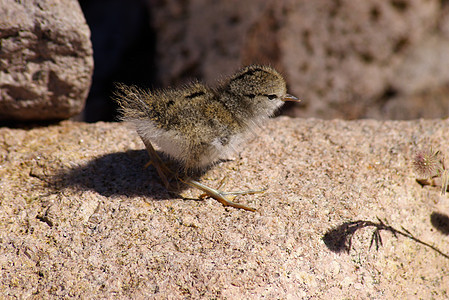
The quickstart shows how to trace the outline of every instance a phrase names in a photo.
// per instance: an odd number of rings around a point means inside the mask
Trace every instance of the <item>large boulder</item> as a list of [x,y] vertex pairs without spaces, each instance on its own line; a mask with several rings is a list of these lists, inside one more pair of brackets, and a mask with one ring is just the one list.
[[99,299],[344,299],[349,297],[355,299],[447,299],[449,284],[449,195],[440,195],[441,188],[417,183],[412,166],[415,150],[432,148],[448,154],[449,144],[447,137],[449,120],[403,121],[329,121],[283,117],[267,121],[259,136],[240,148],[244,150],[233,160],[219,163],[198,180],[210,187],[219,187],[224,177],[227,184],[220,189],[228,191],[268,188],[264,193],[242,196],[234,200],[258,209],[255,213],[222,206],[213,199],[195,201],[201,192],[191,189],[181,191],[182,197],[166,190],[153,167],[144,168],[149,156],[136,132],[123,124],[98,122],[94,124],[63,122],[57,125],[28,130],[0,128],[0,292],[2,298],[64,299],[68,298]]
[[82,110],[89,90],[93,68],[92,49],[90,39],[90,32],[77,1],[71,0],[26,0],[22,1],[0,0],[0,120],[41,120],[69,118]]
[[[434,117],[448,116],[449,112],[449,102],[447,98],[440,100],[425,92],[449,84],[449,55],[445,55],[449,47],[449,6],[444,1],[430,0],[358,1],[308,0],[276,1],[220,1],[208,2],[195,0],[181,1],[167,1],[149,0],[154,28],[157,35],[158,72],[163,85],[176,84],[197,76],[211,83],[223,75],[230,74],[243,64],[258,63],[270,63],[285,73],[292,93],[304,100],[291,114],[298,116],[312,116],[326,118],[394,117],[399,115],[389,111],[389,107],[406,107],[407,103],[399,101],[401,97],[413,94],[427,94],[426,101],[438,101],[432,106],[444,108],[431,111],[430,115]],[[418,109],[400,117],[405,118],[418,117],[422,114]]]

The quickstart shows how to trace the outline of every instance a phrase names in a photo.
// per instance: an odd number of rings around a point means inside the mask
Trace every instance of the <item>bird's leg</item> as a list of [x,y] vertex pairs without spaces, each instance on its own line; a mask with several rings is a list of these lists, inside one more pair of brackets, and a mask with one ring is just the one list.
[[[256,210],[250,207],[243,204],[236,203],[231,201],[238,195],[252,194],[264,191],[256,191],[252,190],[248,191],[230,192],[223,192],[216,189],[211,188],[187,176],[186,179],[182,179],[169,169],[156,152],[152,145],[149,141],[144,141],[145,146],[150,157],[150,161],[146,166],[153,165],[157,172],[167,189],[169,189],[170,185],[168,179],[170,177],[176,177],[182,182],[190,186],[198,189],[204,192],[206,196],[213,198],[219,202],[224,206],[229,206],[254,212]],[[228,199],[227,195],[235,195],[229,199]]]
[[146,165],[147,168],[149,165],[153,165],[162,181],[168,190],[170,185],[167,177],[175,177],[174,172],[169,169],[156,152],[152,145],[149,141],[143,141],[150,157],[150,160]]

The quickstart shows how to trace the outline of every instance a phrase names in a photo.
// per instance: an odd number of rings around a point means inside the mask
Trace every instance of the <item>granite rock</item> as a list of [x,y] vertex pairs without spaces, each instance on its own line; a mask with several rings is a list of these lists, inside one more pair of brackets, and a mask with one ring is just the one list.
[[93,68],[92,49],[90,39],[90,32],[77,1],[71,0],[56,1],[52,0],[28,0],[24,1],[0,0],[0,72],[0,120],[44,120],[69,118],[82,110],[89,90]]
[[[449,63],[447,52],[449,36],[449,4],[438,0],[348,1],[318,0],[260,1],[256,0],[207,2],[198,0],[175,1],[149,0],[153,23],[157,38],[157,69],[163,85],[177,84],[197,76],[210,83],[224,75],[231,74],[242,65],[254,63],[269,63],[285,73],[292,92],[304,101],[289,111],[289,115],[308,117],[352,119],[380,115],[387,117],[397,115],[389,110],[389,101],[395,102],[397,97],[425,93],[431,100],[433,90],[449,84],[449,74],[446,67]],[[449,109],[432,111],[432,117],[448,117]],[[413,111],[411,115],[419,115],[419,111]],[[449,103],[447,96],[442,103]]]
[[152,168],[143,168],[148,158],[142,143],[133,129],[123,124],[102,123],[88,124],[65,121],[58,125],[27,130],[0,128],[0,289],[2,297],[69,298],[269,298],[292,299],[304,298],[339,299],[349,297],[359,299],[447,298],[449,283],[449,254],[447,246],[449,237],[449,198],[441,195],[438,187],[422,186],[416,182],[411,163],[415,151],[431,147],[449,153],[448,120],[388,121],[361,120],[357,121],[298,119],[283,117],[268,122],[231,161],[222,161],[199,179],[214,188],[226,177],[225,190],[267,189],[265,193],[243,196],[236,200],[257,208],[255,213],[224,207],[213,199],[197,201],[198,191],[187,189],[182,191],[183,198],[166,191]]

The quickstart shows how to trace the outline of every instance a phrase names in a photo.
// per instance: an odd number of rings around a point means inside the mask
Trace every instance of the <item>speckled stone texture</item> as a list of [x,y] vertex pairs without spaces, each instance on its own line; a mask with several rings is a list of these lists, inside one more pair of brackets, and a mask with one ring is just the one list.
[[80,113],[83,108],[90,87],[93,68],[92,46],[90,40],[90,32],[78,2],[74,0],[0,0],[0,120],[40,120],[65,119]]
[[[213,1],[193,0],[179,1],[147,0],[150,5],[153,26],[157,35],[158,75],[164,86],[197,77],[213,83],[220,76],[231,74],[242,65],[254,63],[273,65],[285,74],[292,93],[305,100],[287,113],[296,116],[307,117],[356,119],[360,118],[415,119],[427,114],[435,118],[449,117],[449,98],[433,97],[435,89],[447,87],[449,80],[449,6],[448,1],[430,0],[393,0],[389,1],[369,0],[362,1],[342,0],[281,0]],[[431,104],[424,114],[419,105],[420,100]],[[408,98],[408,104],[401,100],[404,96]]]
[[[227,190],[268,188],[265,193],[241,197],[237,200],[257,208],[256,213],[224,207],[212,198],[200,201],[183,199],[166,191],[152,168],[144,169],[148,157],[136,133],[124,124],[90,124],[64,122],[59,125],[28,130],[1,128],[0,134],[0,297],[69,298],[203,298],[252,299],[256,298],[371,299],[447,299],[449,291],[449,221],[449,196],[441,196],[438,187],[422,186],[416,183],[410,160],[417,149],[432,147],[449,154],[449,120],[409,121],[324,121],[312,119],[291,119],[284,117],[269,121],[231,161],[222,162],[202,176],[201,181],[215,187],[225,177]],[[185,189],[184,197],[195,198],[200,192]]]

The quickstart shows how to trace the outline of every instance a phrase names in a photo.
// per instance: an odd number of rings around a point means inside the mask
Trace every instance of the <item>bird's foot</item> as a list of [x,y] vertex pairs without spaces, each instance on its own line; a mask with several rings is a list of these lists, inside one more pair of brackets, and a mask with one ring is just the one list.
[[257,210],[253,208],[240,203],[232,202],[238,195],[245,195],[250,194],[261,193],[266,190],[250,190],[246,191],[226,192],[221,191],[217,189],[214,189],[203,184],[197,181],[190,178],[185,179],[180,179],[180,181],[188,185],[196,188],[204,192],[199,198],[203,199],[207,197],[211,197],[219,202],[224,206],[229,206],[254,212]]

